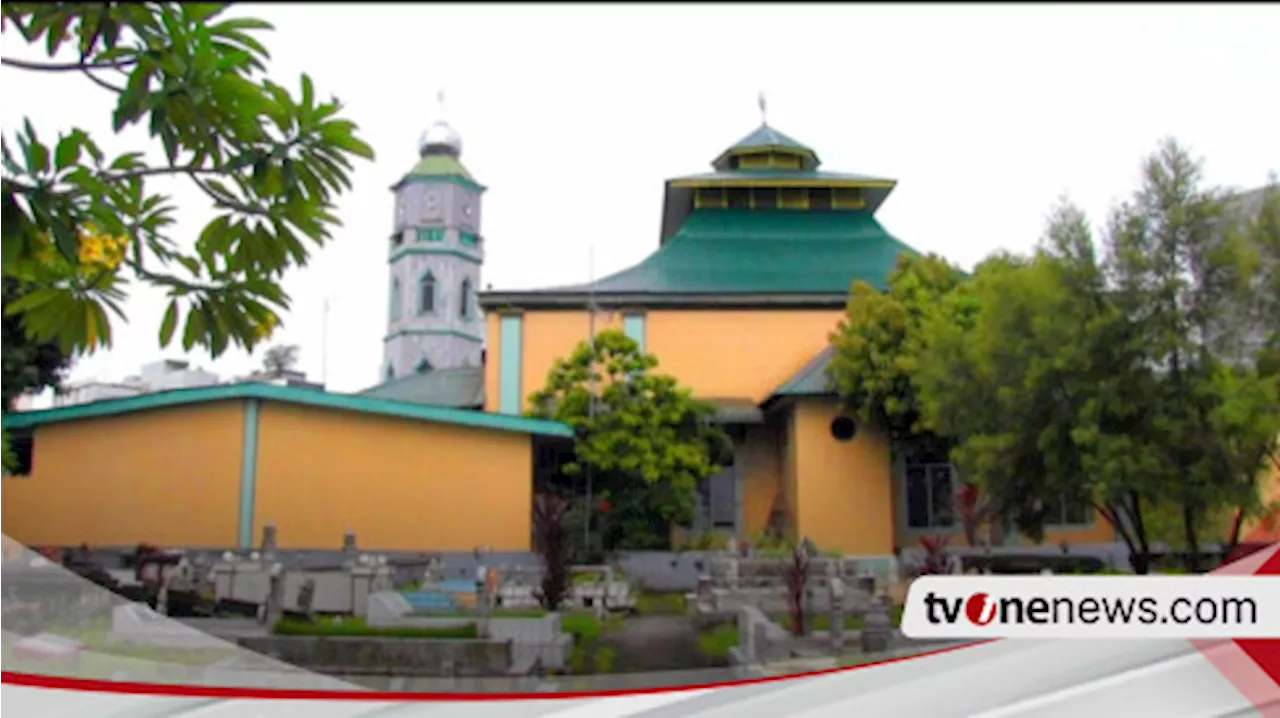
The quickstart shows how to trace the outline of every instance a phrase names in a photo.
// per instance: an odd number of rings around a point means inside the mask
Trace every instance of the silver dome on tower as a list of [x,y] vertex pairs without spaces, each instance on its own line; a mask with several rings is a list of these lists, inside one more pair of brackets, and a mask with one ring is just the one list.
[[460,134],[443,118],[444,94],[442,90],[437,97],[439,107],[438,114],[440,118],[431,124],[422,134],[419,141],[419,151],[422,156],[434,154],[443,154],[458,158],[462,149],[462,140]]

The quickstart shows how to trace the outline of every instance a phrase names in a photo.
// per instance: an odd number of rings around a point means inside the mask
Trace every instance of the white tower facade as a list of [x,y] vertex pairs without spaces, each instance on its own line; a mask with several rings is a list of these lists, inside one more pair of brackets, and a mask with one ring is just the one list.
[[429,127],[419,141],[419,163],[394,187],[395,209],[389,248],[389,296],[388,329],[384,342],[383,381],[439,369],[481,366],[485,322],[477,301],[485,248],[481,232],[481,202],[485,187],[476,182],[460,161],[462,146],[460,135],[442,119]]

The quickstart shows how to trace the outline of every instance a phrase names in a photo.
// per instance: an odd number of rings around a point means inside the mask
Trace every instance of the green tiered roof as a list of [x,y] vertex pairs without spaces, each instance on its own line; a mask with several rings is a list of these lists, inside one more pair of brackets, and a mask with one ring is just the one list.
[[[816,152],[776,129],[763,125],[724,152],[713,163],[716,172],[668,180],[659,249],[637,265],[587,285],[519,292],[487,292],[482,296],[487,309],[551,306],[582,306],[589,300],[615,305],[706,304],[749,306],[843,306],[855,278],[882,288],[900,253],[915,251],[888,233],[875,218],[875,212],[894,187],[896,181],[872,176],[821,172]],[[726,208],[694,203],[695,192],[708,188],[749,189],[826,189],[856,191],[861,199],[853,208],[817,209],[762,207]],[[759,167],[761,156],[768,156],[773,166]]]
[[447,154],[424,154],[418,162],[392,189],[396,189],[405,183],[423,180],[439,180],[444,179],[456,182],[473,189],[484,190],[484,186],[475,181],[471,174],[461,163],[458,159]]
[[595,282],[594,291],[604,293],[702,293],[725,294],[832,293],[847,295],[853,279],[862,279],[881,288],[899,253],[912,250],[888,234],[870,213],[861,212],[817,212],[784,210],[700,209],[691,213],[674,237],[638,265]]

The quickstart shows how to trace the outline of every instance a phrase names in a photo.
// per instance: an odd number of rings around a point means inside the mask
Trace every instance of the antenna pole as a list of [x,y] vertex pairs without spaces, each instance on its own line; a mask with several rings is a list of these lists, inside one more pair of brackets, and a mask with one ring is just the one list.
[[[592,364],[589,368],[589,397],[588,410],[589,424],[594,421],[596,406],[596,385],[594,376],[595,368],[595,328],[596,314],[594,280],[594,245],[588,247],[588,271],[589,275],[587,308],[588,316],[589,345],[591,349]],[[591,525],[591,520],[594,508],[593,497],[593,469],[589,463],[585,468],[586,509],[584,513],[584,542],[583,549],[584,553],[590,551]]]
[[330,299],[327,295],[323,300],[322,319],[322,336],[321,359],[321,382],[327,389],[327,367],[328,363],[327,358],[329,347],[328,335],[329,325],[329,319]]

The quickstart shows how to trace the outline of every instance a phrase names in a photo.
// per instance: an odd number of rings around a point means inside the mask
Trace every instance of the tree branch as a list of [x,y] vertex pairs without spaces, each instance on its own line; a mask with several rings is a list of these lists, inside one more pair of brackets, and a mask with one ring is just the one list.
[[43,63],[20,60],[12,58],[0,58],[0,65],[26,70],[49,72],[69,72],[88,71],[98,69],[117,69],[131,66],[137,62],[134,58],[105,62],[87,62],[83,61],[70,63]]

